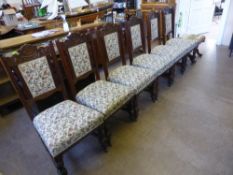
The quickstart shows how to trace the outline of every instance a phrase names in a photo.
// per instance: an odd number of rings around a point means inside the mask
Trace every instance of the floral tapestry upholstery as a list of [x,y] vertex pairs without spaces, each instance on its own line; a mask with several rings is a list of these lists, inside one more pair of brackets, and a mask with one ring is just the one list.
[[86,73],[92,70],[91,62],[90,61],[90,57],[88,51],[87,44],[85,43],[84,43],[71,47],[68,49],[70,56],[74,71],[77,78]]
[[181,48],[186,51],[189,51],[193,49],[194,47],[195,49],[196,43],[196,42],[192,40],[190,40],[179,38],[173,38],[169,40],[166,42],[166,45],[172,46],[177,48]]
[[76,97],[77,102],[84,105],[94,109],[104,114],[106,119],[108,117],[124,105],[129,99],[137,93],[132,89],[132,88],[113,83],[101,80],[100,81],[96,81],[96,82],[91,84],[78,93]]
[[165,17],[166,33],[167,34],[172,31],[172,14],[166,14]]
[[81,139],[103,123],[103,115],[96,111],[76,103],[69,100],[66,100],[44,111],[35,117],[33,121],[34,126],[39,134],[50,153],[54,157],[55,157]]
[[125,86],[131,87],[137,91],[138,94],[140,92],[154,80],[156,76],[153,71],[137,67],[133,66],[125,65],[127,66],[122,66],[117,68],[110,73],[109,77],[109,81],[121,84]]
[[181,48],[165,45],[166,46],[162,45],[159,45],[161,46],[157,46],[152,49],[151,53],[162,57],[166,57],[167,60],[170,60],[169,66],[170,66],[174,64],[180,59],[182,58],[182,54],[186,51]]
[[158,38],[159,34],[158,27],[158,20],[159,19],[155,18],[151,20],[151,39],[153,40],[157,38]]
[[105,36],[104,39],[106,48],[109,61],[111,61],[120,56],[120,52],[119,45],[118,36],[117,32],[113,33],[112,33]]
[[135,25],[130,28],[132,43],[133,50],[141,46],[142,46],[141,31],[140,25],[138,24],[139,25]]
[[50,91],[56,88],[55,85],[51,72],[48,62],[46,57],[42,57],[34,60],[23,63],[18,65],[19,70],[31,94],[34,98]]
[[143,54],[141,55],[136,57],[133,61],[133,65],[139,67],[152,70],[157,77],[159,76],[167,70],[168,66],[170,60],[167,60],[166,57],[162,57],[157,55],[151,54]]

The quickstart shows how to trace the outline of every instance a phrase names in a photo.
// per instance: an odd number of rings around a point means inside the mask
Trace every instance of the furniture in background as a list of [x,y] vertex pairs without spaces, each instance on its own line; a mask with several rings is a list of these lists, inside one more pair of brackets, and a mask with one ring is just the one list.
[[116,13],[122,13],[126,10],[124,9],[136,9],[136,4],[137,0],[114,0],[113,10],[116,11],[118,12]]
[[168,7],[175,7],[176,3],[176,0],[167,0],[163,2],[159,1],[143,0],[142,0],[141,9],[144,10],[161,10]]
[[214,14],[214,16],[219,16],[217,17],[222,16],[223,12],[222,3],[226,2],[224,1],[226,0],[221,0],[220,4],[218,6],[216,3]]
[[0,95],[0,115],[4,115],[7,111],[8,108],[12,105],[18,102],[18,96],[12,84],[10,79],[5,71],[2,63],[0,62]]
[[[160,33],[160,40],[165,44],[168,35],[166,34],[170,34],[174,35],[175,28],[174,20],[175,18],[176,2],[175,0],[167,0],[162,2],[160,1],[142,0],[141,8],[145,21],[146,15],[149,11],[149,14],[151,11],[160,12],[160,22],[159,27],[161,32]],[[172,26],[172,31],[168,32],[170,33],[165,34],[167,29],[164,28],[169,26],[164,25],[164,20],[166,20],[165,16],[168,16],[164,14],[166,13],[167,15],[168,13],[172,14],[172,21],[166,21],[169,22]]]
[[22,0],[22,5],[24,13],[24,16],[29,20],[33,18],[38,17],[40,5],[41,5],[39,1],[37,0]]

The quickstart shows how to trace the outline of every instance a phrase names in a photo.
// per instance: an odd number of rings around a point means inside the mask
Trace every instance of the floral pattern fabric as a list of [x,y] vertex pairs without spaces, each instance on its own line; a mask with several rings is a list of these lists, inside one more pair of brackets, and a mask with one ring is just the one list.
[[91,71],[92,67],[91,65],[90,58],[88,51],[87,44],[85,43],[83,43],[76,46],[72,47],[68,49],[70,56],[73,67],[76,77],[79,77],[84,74],[90,71]]
[[139,67],[152,70],[157,77],[159,76],[166,71],[168,67],[167,67],[169,63],[169,59],[168,61],[165,57],[157,56],[159,55],[149,54],[143,54],[141,55],[136,57],[133,61],[133,65]]
[[88,134],[103,123],[103,115],[96,111],[68,100],[60,103],[44,111],[35,117],[33,121],[34,126],[39,134],[50,153],[54,157],[55,157],[78,141],[79,140]]
[[192,40],[189,40],[181,38],[173,38],[169,40],[166,42],[166,45],[177,47],[183,47],[184,50],[188,50],[196,45],[196,42]]
[[120,56],[120,52],[119,45],[118,35],[117,32],[115,32],[110,34],[109,34],[104,37],[105,44],[107,51],[107,53],[109,61],[111,61]]
[[197,46],[196,42],[192,40],[188,40],[180,38],[174,38],[169,40],[168,40],[166,44],[167,45],[171,46],[175,48],[181,52],[180,58],[181,57],[182,57],[189,53],[190,52]]
[[159,19],[155,18],[151,20],[151,39],[153,40],[157,38],[158,38],[159,34],[158,29],[158,20]]
[[154,72],[154,71],[149,70],[133,66],[125,65],[127,66],[122,66],[117,68],[110,73],[109,77],[109,81],[120,84],[126,86],[131,87],[137,91],[138,94],[140,92],[154,80],[156,76]]
[[132,88],[113,83],[101,80],[100,81],[96,81],[96,82],[91,84],[77,94],[76,99],[79,103],[94,109],[104,114],[106,119],[107,118],[124,105],[129,99],[137,93],[132,89]]
[[151,53],[157,55],[164,57],[166,57],[167,60],[170,60],[169,66],[171,66],[177,62],[178,60],[182,58],[183,57],[181,57],[184,52],[185,52],[184,50],[180,48],[167,45],[160,45],[162,46],[157,46],[152,49]]
[[131,32],[132,44],[133,49],[135,49],[141,46],[142,46],[141,30],[141,29],[139,24],[137,25],[135,25],[131,27],[130,32]]
[[50,69],[49,65],[46,57],[42,57],[34,60],[23,63],[18,65],[19,70],[24,80],[28,87],[31,94],[34,98],[50,91],[56,88],[55,85]]
[[165,17],[166,30],[166,34],[167,34],[172,31],[172,14],[166,14]]

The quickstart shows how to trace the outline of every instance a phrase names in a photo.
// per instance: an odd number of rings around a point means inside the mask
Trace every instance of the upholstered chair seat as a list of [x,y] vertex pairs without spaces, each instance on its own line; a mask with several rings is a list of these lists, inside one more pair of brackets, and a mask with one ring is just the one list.
[[166,46],[162,45],[159,45],[161,46],[157,46],[152,49],[151,54],[154,54],[159,56],[164,57],[168,60],[169,60],[168,64],[167,66],[169,67],[173,65],[180,59],[182,54],[183,54],[184,50],[182,48],[165,45]]
[[170,62],[170,60],[165,57],[160,56],[152,54],[142,54],[142,55],[135,57],[133,61],[133,65],[139,67],[152,70],[157,77],[164,73],[168,68],[168,66]]
[[172,46],[178,48],[183,48],[185,52],[189,52],[195,48],[197,44],[196,41],[192,40],[185,39],[181,38],[173,38],[169,40],[166,43],[166,45]]
[[107,81],[99,80],[89,85],[78,93],[76,97],[77,102],[87,106],[96,110],[104,114],[105,115],[105,119],[112,115],[113,113],[119,109],[127,102],[136,94],[136,91],[132,88],[113,83]]
[[155,75],[154,71],[149,70],[141,68],[128,65],[126,65],[117,68],[111,72],[110,73],[108,79],[108,80],[112,82],[121,84],[122,85],[130,87],[137,91],[137,93],[141,92],[144,88],[148,86],[154,80],[156,75]]
[[70,100],[66,100],[52,107],[47,109],[39,114],[34,118],[33,123],[35,127],[42,139],[48,150],[53,157],[55,157],[70,147],[70,146],[78,141],[88,134],[103,123],[104,116],[100,113],[94,110],[78,104]]

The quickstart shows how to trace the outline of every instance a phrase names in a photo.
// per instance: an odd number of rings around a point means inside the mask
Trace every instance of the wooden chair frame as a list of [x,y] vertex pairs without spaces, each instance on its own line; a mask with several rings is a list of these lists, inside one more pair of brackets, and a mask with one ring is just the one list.
[[[108,68],[111,65],[119,61],[119,59],[122,63],[122,65],[126,65],[125,50],[122,46],[121,43],[125,42],[124,41],[124,35],[120,25],[114,24],[108,24],[101,30],[97,31],[97,35],[96,46],[98,46],[98,50],[101,50],[101,54],[100,52],[99,55],[100,60],[99,60],[103,66],[104,73],[105,75],[105,79],[107,80],[109,75]],[[114,60],[109,61],[107,52],[104,39],[104,36],[115,32],[117,32],[118,36],[119,46],[120,52],[120,56],[113,59]]]
[[[125,27],[126,43],[128,47],[128,51],[130,63],[132,65],[134,56],[142,53],[146,53],[146,47],[145,34],[143,20],[140,18],[133,16],[133,18],[132,16],[128,22],[126,22]],[[131,26],[135,26],[133,25],[140,25],[141,35],[141,37],[142,45],[137,48],[133,49],[133,47],[131,35],[130,30]]]
[[[11,57],[12,58],[4,57],[2,58],[3,62],[16,89],[19,95],[20,99],[24,105],[32,120],[40,111],[36,102],[46,99],[54,94],[58,92],[62,94],[64,99],[68,99],[67,93],[66,93],[64,84],[61,78],[61,73],[59,69],[59,66],[56,59],[56,56],[52,43],[49,43],[49,45],[45,47],[39,47],[31,45],[25,45],[18,50],[18,54]],[[48,92],[38,96],[34,98],[32,97],[31,93],[18,68],[18,65],[38,58],[43,57],[44,55],[47,59],[52,75],[55,85],[55,89],[52,90]]]
[[[125,53],[125,49],[123,47],[124,39],[124,35],[122,29],[122,25],[114,24],[107,24],[106,26],[102,28],[102,30],[97,31],[96,47],[101,51],[98,56],[99,56],[101,63],[102,64],[105,77],[106,80],[108,80],[109,74],[109,66],[113,64],[114,64],[120,60],[122,64],[122,65],[126,65]],[[118,41],[120,56],[113,59],[114,60],[109,61],[107,51],[105,44],[104,37],[104,36],[116,32],[118,36]],[[130,99],[127,103],[122,109],[127,111],[130,115],[131,120],[137,120],[138,116],[138,102],[136,94],[134,97]]]
[[[163,10],[162,11],[162,20],[163,36],[163,43],[164,45],[169,38],[170,40],[170,36],[171,34],[173,38],[175,35],[175,8],[167,8]],[[172,16],[172,30],[167,33],[166,32],[166,17],[164,17],[168,14],[171,14]]]
[[[166,44],[167,40],[170,39],[170,36],[171,34],[174,39],[175,35],[175,8],[173,7],[171,8],[167,8],[162,11],[162,15],[163,23],[162,21],[163,31],[163,43]],[[185,72],[187,64],[187,58],[189,58],[192,64],[196,63],[195,57],[196,59],[196,54],[199,54],[197,55],[202,56],[199,51],[198,48],[199,47],[197,47],[192,50],[193,54],[191,53],[187,53],[182,59],[181,57],[181,62],[177,65],[180,65],[181,68],[180,71],[182,74]],[[166,14],[171,14],[172,16],[172,31],[171,31],[168,33],[166,33],[166,17],[165,19]],[[170,81],[172,82],[168,84],[172,84],[173,81]]]
[[[160,16],[158,12],[150,12],[146,14],[146,18],[147,30],[147,41],[148,49],[148,53],[151,53],[152,43],[157,42],[160,44],[161,42],[160,34],[161,32],[160,23],[161,19],[160,21]],[[152,39],[151,23],[151,20],[156,19],[157,17],[158,23],[158,37],[154,39]]]
[[[109,64],[108,59],[109,61],[108,56],[106,52],[106,48],[104,42],[104,36],[111,33],[116,32],[118,33],[118,39],[120,51],[120,55],[122,63],[122,65],[126,65],[126,60],[125,55],[126,55],[124,47],[128,47],[129,53],[128,51],[130,62],[130,66],[131,64],[132,66],[134,53],[146,53],[145,45],[145,41],[144,28],[142,20],[136,17],[131,17],[131,19],[127,22],[126,22],[125,26],[113,25],[110,24],[108,27],[106,27],[104,31],[99,31],[97,35],[98,37],[98,46],[101,46],[102,53],[103,53],[101,57],[103,62],[105,74],[106,79],[108,79],[109,71],[108,73]],[[138,25],[139,24],[140,25],[142,45],[137,48],[133,49],[130,32],[130,27],[134,25]],[[151,94],[152,99],[154,102],[157,98],[158,86],[158,81],[157,79],[151,83],[145,90],[149,91]],[[122,27],[124,27],[125,31],[124,30],[125,34],[124,36],[123,34]],[[126,42],[125,43],[123,39],[125,35],[125,40]],[[137,97],[139,95],[136,95],[136,99]]]
[[[92,35],[93,29],[92,32],[83,31],[79,33],[73,33],[67,37],[65,41],[62,41],[56,40],[56,42],[60,55],[63,67],[64,67],[65,74],[68,81],[71,98],[74,100],[77,93],[77,84],[81,81],[87,79],[90,75],[94,75],[95,78],[96,79],[89,83],[91,83],[95,81],[100,79],[97,62],[96,61],[96,56],[97,52],[94,48],[94,40],[92,39]],[[90,61],[92,68],[92,70],[79,77],[76,77],[68,50],[71,47],[78,45],[82,43],[86,43],[87,45]],[[79,90],[83,89],[81,87]]]
[[[30,116],[31,120],[40,112],[37,106],[36,102],[40,100],[48,98],[56,92],[60,92],[65,100],[69,99],[68,98],[63,80],[61,74],[54,48],[52,43],[50,42],[48,46],[43,47],[39,47],[31,45],[26,45],[19,49],[18,54],[14,56],[10,57],[3,57],[2,59],[8,73],[19,95],[20,99],[25,107]],[[34,60],[44,56],[46,57],[49,65],[56,88],[37,97],[33,98],[18,68],[18,65],[26,62]],[[78,141],[55,157],[52,157],[50,153],[49,154],[53,161],[57,169],[59,174],[64,175],[68,174],[64,164],[63,158],[63,154],[66,152],[82,140],[83,138]],[[105,129],[104,125],[100,125],[97,129],[90,133],[91,135],[94,131],[101,144],[105,144],[106,140]],[[43,145],[45,143],[42,141]],[[46,146],[45,147],[49,153]]]
[[[163,30],[161,29],[160,24],[161,24],[161,12],[158,12],[152,11],[148,13],[147,12],[146,18],[147,32],[147,36],[148,52],[150,55],[152,48],[152,44],[155,43],[161,44],[163,41],[163,37],[161,37],[161,34]],[[163,76],[164,77],[168,79],[168,86],[171,86],[173,84],[175,77],[175,66],[172,66],[169,70],[164,73]],[[155,18],[159,19],[158,20],[158,26],[159,36],[153,40],[152,38],[151,25],[151,20]],[[166,21],[164,20],[162,20],[162,21]],[[163,26],[165,25],[164,23]]]

